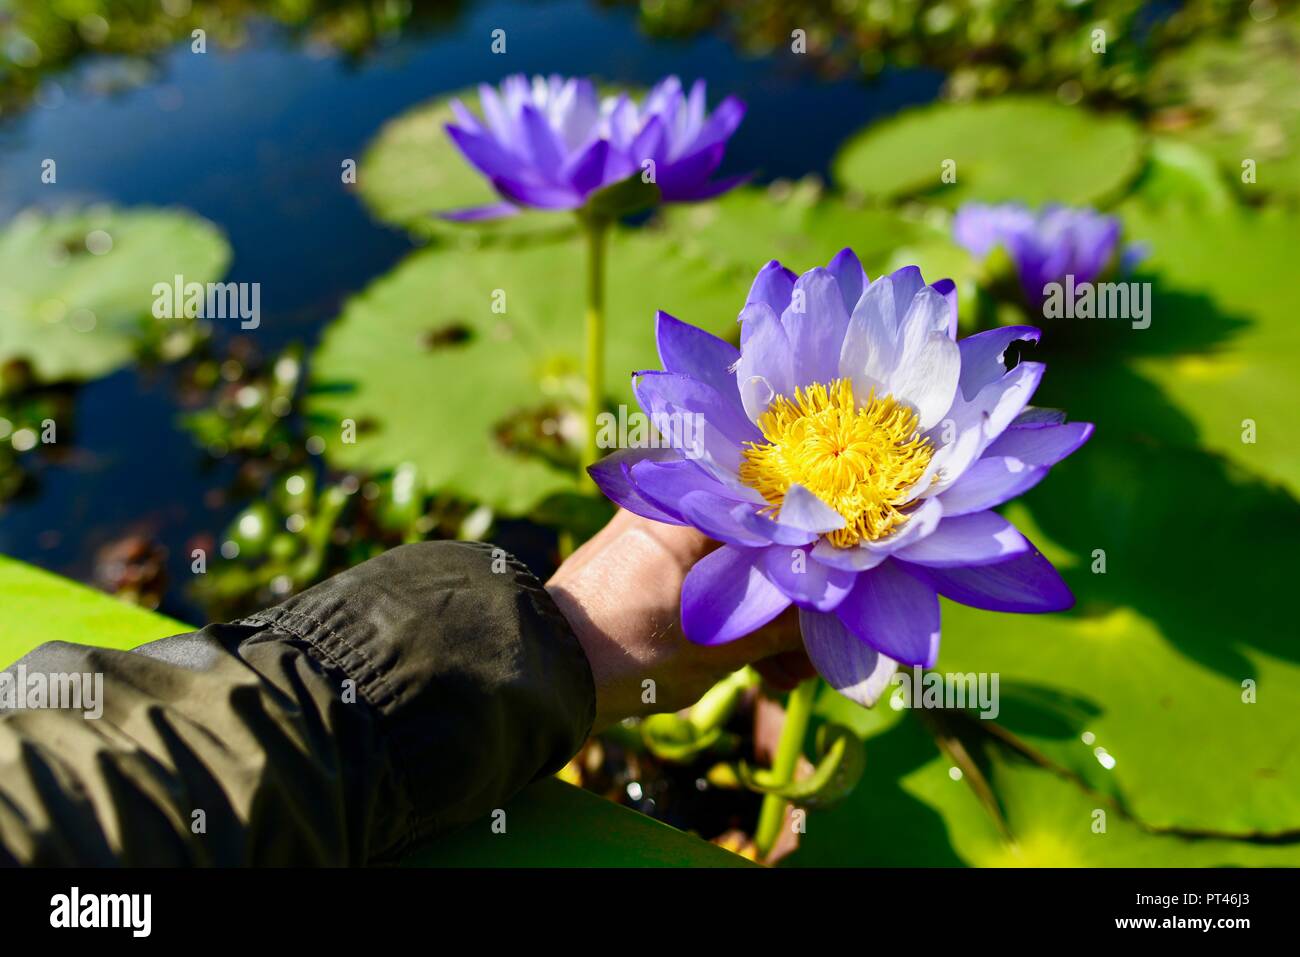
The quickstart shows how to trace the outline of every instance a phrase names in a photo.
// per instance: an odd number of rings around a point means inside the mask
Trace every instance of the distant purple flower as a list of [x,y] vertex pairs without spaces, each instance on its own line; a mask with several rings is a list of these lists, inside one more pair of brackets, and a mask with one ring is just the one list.
[[605,494],[628,510],[661,522],[693,526],[724,544],[691,569],[682,589],[682,626],[689,640],[707,645],[729,642],[757,629],[794,603],[808,654],[820,673],[840,692],[866,705],[876,701],[899,663],[929,667],[936,662],[940,633],[938,594],[975,607],[1008,612],[1051,612],[1069,608],[1074,598],[1051,564],[993,508],[1028,490],[1091,435],[1092,424],[1064,422],[1064,414],[1026,406],[1045,371],[1042,363],[1022,361],[1008,372],[1002,356],[1015,340],[1038,341],[1039,331],[1029,326],[1001,327],[957,341],[955,292],[949,280],[927,286],[914,265],[870,283],[855,255],[846,248],[828,264],[797,277],[774,260],[759,272],[741,315],[740,349],[660,311],[656,336],[664,371],[642,372],[635,379],[635,396],[671,448],[620,450],[589,469]]
[[1014,264],[1026,301],[1037,308],[1044,301],[1046,284],[1063,282],[1067,275],[1073,275],[1076,283],[1094,282],[1118,267],[1128,268],[1140,255],[1134,247],[1120,250],[1121,226],[1118,219],[1090,209],[1048,205],[1036,213],[1019,204],[988,205],[973,203],[960,207],[954,219],[953,234],[956,242],[977,256],[984,257],[998,247],[1004,248]]
[[469,162],[482,172],[507,202],[450,214],[451,219],[484,219],[513,214],[523,207],[562,210],[580,209],[594,192],[643,172],[650,160],[663,201],[697,201],[717,195],[737,184],[743,177],[711,182],[710,178],[721,163],[727,142],[744,117],[745,107],[736,97],[728,97],[710,114],[707,110],[704,80],[696,81],[688,95],[675,75],[664,79],[638,104],[625,93],[601,99],[590,79],[533,76],[531,80],[521,74],[506,77],[498,88],[480,85],[481,119],[458,101],[451,103],[456,119],[446,130]]

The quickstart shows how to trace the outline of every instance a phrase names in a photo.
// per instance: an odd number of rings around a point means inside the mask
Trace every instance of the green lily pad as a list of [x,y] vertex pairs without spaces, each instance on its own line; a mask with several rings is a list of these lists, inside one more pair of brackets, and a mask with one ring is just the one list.
[[[313,360],[313,381],[305,406],[325,442],[327,458],[338,467],[377,470],[413,462],[428,489],[488,505],[501,515],[522,515],[555,494],[577,490],[578,409],[582,403],[584,254],[577,242],[565,242],[511,250],[488,248],[470,254],[448,249],[420,251],[348,303],[341,317],[327,330]],[[609,401],[637,412],[630,388],[632,372],[659,367],[654,341],[654,313],[659,308],[720,335],[733,335],[748,283],[722,269],[668,254],[657,237],[615,230],[608,255],[606,379]],[[357,424],[355,443],[344,443],[341,423],[348,418]],[[504,294],[503,313],[492,309]]]
[[1300,843],[1262,844],[1247,841],[1153,831],[1128,816],[1103,795],[1091,793],[1074,781],[1028,760],[974,728],[965,742],[998,799],[1000,819],[993,818],[952,759],[940,753],[919,720],[910,715],[886,722],[866,742],[871,768],[854,794],[834,809],[810,811],[798,850],[788,859],[787,866],[951,866],[1152,867],[1293,866],[1300,862]]
[[1187,142],[1167,137],[1153,137],[1150,143],[1147,166],[1135,184],[1128,200],[1149,209],[1161,209],[1171,205],[1213,213],[1223,212],[1235,206],[1236,200],[1219,167],[1209,154]]
[[825,264],[844,247],[852,247],[872,276],[879,274],[899,246],[934,242],[942,237],[941,228],[890,210],[867,206],[857,206],[823,193],[819,185],[810,180],[797,183],[779,183],[767,188],[741,188],[708,203],[670,207],[663,213],[663,227],[668,239],[682,253],[704,261],[731,266],[750,280],[767,261],[775,259],[799,273]]
[[744,868],[754,866],[746,859],[644,815],[552,778],[534,783],[505,805],[503,818],[488,818],[464,827],[411,853],[402,866],[413,867],[698,867]]
[[150,641],[188,631],[188,626],[5,556],[0,556],[0,593],[5,596],[5,615],[0,617],[0,667],[5,667],[43,643],[53,641],[89,644],[116,649],[130,649]]
[[[1076,205],[1100,203],[1119,194],[1142,167],[1143,147],[1141,132],[1127,119],[1021,96],[971,103],[941,104],[908,111],[858,133],[843,146],[833,166],[836,180],[844,189],[884,200],[920,198],[952,209],[968,201],[998,202],[1016,200],[1035,205],[1050,201]],[[942,179],[946,161],[955,162],[955,182],[945,183]]]
[[[1155,274],[1150,328],[1127,333],[1133,348],[1132,369],[1159,388],[1166,400],[1194,426],[1193,441],[1254,472],[1284,484],[1295,495],[1300,496],[1300,452],[1294,439],[1294,413],[1298,397],[1295,377],[1300,369],[1300,325],[1295,321],[1293,253],[1300,238],[1300,216],[1282,210],[1228,211],[1215,215],[1175,205],[1154,211],[1134,201],[1122,209],[1129,237],[1148,243],[1151,252],[1141,271]],[[1183,340],[1181,349],[1156,348],[1159,341]],[[1249,441],[1249,424],[1254,422],[1254,442]]]
[[440,213],[498,203],[502,200],[483,175],[465,159],[446,132],[445,125],[454,119],[449,103],[458,96],[469,109],[477,111],[478,95],[472,90],[432,100],[407,111],[384,124],[358,164],[356,190],[375,217],[424,238],[439,238],[472,247],[489,237],[521,239],[563,235],[574,230],[572,215],[558,212],[528,211],[504,219],[467,223],[454,222],[441,218]]
[[[1049,370],[1036,401],[1097,424],[1096,436],[1010,511],[1018,525],[1064,568],[1080,604],[1071,616],[993,616],[954,605],[945,608],[942,669],[1001,673],[1004,723],[1052,762],[1116,800],[1143,825],[1244,836],[1285,834],[1300,828],[1300,762],[1290,745],[1291,716],[1300,705],[1300,656],[1288,631],[1291,557],[1300,546],[1300,459],[1290,438],[1300,337],[1291,316],[1290,272],[1285,264],[1300,230],[1293,213],[1207,208],[1203,193],[1184,184],[1153,199],[1139,195],[1121,209],[1131,237],[1149,242],[1151,253],[1137,278],[1154,282],[1150,328],[1114,330],[1124,348],[1078,355],[1059,349],[1058,330],[1047,328],[1039,351]],[[1243,442],[1245,420],[1255,423],[1255,442]],[[1098,551],[1104,552],[1106,570],[1093,573]]]
[[1079,601],[1075,612],[1043,616],[1000,615],[945,603],[939,671],[998,673],[1001,704],[996,720],[1057,766],[1117,800],[1136,820],[1153,827],[1245,836],[1285,834],[1300,829],[1300,755],[1293,746],[1295,714],[1300,707],[1300,654],[1287,627],[1293,558],[1300,546],[1300,507],[1289,496],[1202,452],[1109,438],[1101,431],[1007,514],[1062,570]]
[[154,284],[171,283],[178,274],[187,282],[207,283],[221,278],[231,255],[227,244],[215,226],[190,213],[176,210],[119,210],[97,207],[49,216],[31,211],[17,216],[0,235],[0,361],[16,358],[28,359],[39,381],[87,380],[110,373],[131,361],[143,330],[153,319]]
[[[1293,12],[1262,22],[1246,22],[1239,36],[1202,39],[1163,58],[1153,72],[1147,98],[1157,109],[1154,122],[1159,127],[1210,152],[1245,195],[1258,192],[1300,197],[1300,32],[1300,14]],[[1255,183],[1243,183],[1243,160],[1255,160]]]

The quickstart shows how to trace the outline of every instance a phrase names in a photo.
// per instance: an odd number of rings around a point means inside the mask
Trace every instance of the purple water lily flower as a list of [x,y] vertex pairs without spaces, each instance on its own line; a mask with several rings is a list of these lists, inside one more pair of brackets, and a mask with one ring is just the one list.
[[457,101],[451,103],[456,119],[446,130],[469,162],[489,179],[506,202],[448,214],[450,218],[466,220],[494,218],[513,214],[523,207],[562,210],[579,209],[594,192],[651,169],[664,201],[696,201],[718,195],[739,183],[744,176],[711,182],[729,140],[743,118],[746,109],[740,100],[729,96],[710,114],[707,109],[705,83],[699,79],[687,94],[676,76],[665,78],[639,104],[626,94],[601,98],[591,80],[557,76],[528,78],[521,74],[506,77],[498,87],[480,86],[481,118]]
[[856,256],[846,248],[827,265],[797,277],[774,260],[759,271],[741,315],[740,348],[661,312],[657,316],[658,350],[665,369],[637,374],[635,395],[670,447],[620,450],[589,469],[600,488],[619,505],[652,520],[695,527],[724,544],[692,567],[682,589],[682,625],[688,639],[707,646],[738,639],[796,605],[807,653],[822,676],[841,693],[863,704],[874,704],[898,665],[934,666],[940,638],[939,594],[973,607],[1010,612],[1053,612],[1071,607],[1074,597],[1050,563],[994,508],[1037,484],[1054,464],[1088,440],[1092,424],[1065,422],[1063,413],[1028,407],[1045,366],[1026,360],[1007,370],[1003,355],[1015,340],[1038,341],[1039,331],[1029,326],[1001,327],[957,341],[955,290],[948,280],[928,286],[915,266],[869,281]]
[[1141,257],[1141,250],[1133,246],[1121,249],[1121,225],[1118,219],[1090,209],[1048,205],[1036,213],[1021,204],[990,205],[971,203],[961,207],[953,219],[953,235],[956,242],[977,256],[984,257],[998,247],[1004,248],[1014,264],[1026,302],[1035,307],[1041,306],[1046,296],[1044,289],[1047,284],[1063,282],[1067,275],[1073,275],[1075,283],[1094,282],[1118,266],[1127,270]]

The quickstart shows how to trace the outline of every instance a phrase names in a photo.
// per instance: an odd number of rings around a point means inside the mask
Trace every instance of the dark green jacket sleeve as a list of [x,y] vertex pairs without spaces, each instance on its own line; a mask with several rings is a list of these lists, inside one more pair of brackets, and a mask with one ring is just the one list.
[[128,652],[57,642],[40,646],[8,672],[103,675],[102,715],[95,719],[75,710],[28,709],[0,711],[0,861],[40,864],[361,864],[393,861],[418,842],[490,813],[531,780],[559,769],[580,747],[595,715],[591,669],[572,631],[541,585],[522,564],[487,545],[443,542],[399,547],[250,618],[150,643]]

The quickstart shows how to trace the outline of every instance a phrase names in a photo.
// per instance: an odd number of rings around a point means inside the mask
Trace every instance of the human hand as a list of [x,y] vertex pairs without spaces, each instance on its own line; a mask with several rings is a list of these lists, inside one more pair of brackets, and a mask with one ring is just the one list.
[[[699,646],[686,639],[680,628],[680,597],[682,581],[694,563],[718,545],[693,528],[661,524],[620,509],[605,527],[564,562],[546,586],[574,630],[590,662],[596,686],[597,713],[593,731],[599,731],[625,717],[678,710],[692,704],[717,681],[746,664],[755,664],[762,675],[777,686],[788,687],[815,673],[804,654],[794,611],[789,610],[763,629],[735,641],[717,646]],[[643,702],[644,680],[654,680],[655,701]]]

